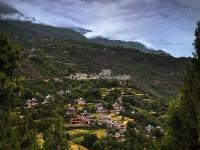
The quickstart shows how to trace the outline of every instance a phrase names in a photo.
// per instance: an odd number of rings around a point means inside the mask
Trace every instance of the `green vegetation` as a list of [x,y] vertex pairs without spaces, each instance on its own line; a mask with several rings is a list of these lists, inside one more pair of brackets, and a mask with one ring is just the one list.
[[16,73],[16,69],[18,69],[20,60],[20,55],[19,46],[17,45],[12,46],[9,42],[8,38],[6,34],[1,34],[0,37],[0,47],[1,51],[0,60],[0,69],[1,67],[0,74],[0,79],[1,83],[0,92],[0,107],[6,108],[8,109],[13,105],[14,105],[13,99],[14,93],[18,94],[16,93],[19,91],[20,87],[20,82],[21,80],[19,76],[17,78]]
[[194,44],[196,50],[194,54],[194,57],[192,61],[192,64],[188,70],[184,80],[184,85],[180,92],[180,96],[179,97],[176,101],[171,104],[171,108],[169,112],[168,126],[167,135],[163,143],[164,143],[162,149],[165,150],[169,150],[173,149],[180,150],[196,150],[200,148],[200,101],[199,103],[200,95],[200,41],[200,21],[199,23],[198,21],[197,26],[195,33],[196,38]]
[[[41,49],[36,51],[23,53],[23,63],[21,71],[26,77],[24,81],[24,88],[21,93],[21,97],[17,98],[21,100],[16,107],[18,110],[11,110],[11,113],[19,117],[21,116],[27,125],[25,135],[30,135],[28,140],[32,139],[30,145],[23,145],[23,147],[29,147],[34,146],[34,149],[66,149],[68,146],[67,141],[71,141],[77,144],[82,145],[90,149],[98,148],[100,143],[105,146],[111,142],[109,146],[111,149],[114,147],[122,148],[124,143],[115,140],[108,134],[113,134],[115,131],[106,127],[104,124],[102,129],[98,126],[83,130],[71,129],[66,133],[66,129],[65,125],[72,116],[68,116],[65,112],[65,106],[69,104],[75,104],[74,100],[81,97],[85,98],[88,104],[84,106],[77,105],[78,112],[82,112],[86,110],[92,114],[96,112],[95,103],[102,103],[105,108],[111,111],[113,103],[120,97],[123,96],[123,104],[127,111],[117,115],[112,115],[112,119],[128,126],[130,121],[134,121],[134,132],[138,131],[137,136],[142,135],[143,138],[147,134],[145,127],[150,123],[155,126],[158,125],[162,126],[160,116],[166,112],[166,105],[161,105],[166,102],[158,97],[138,89],[131,85],[129,88],[120,86],[118,82],[114,80],[112,81],[103,80],[85,81],[76,81],[63,78],[75,69],[74,67],[65,72],[59,68],[59,64],[57,65],[55,60],[56,54],[50,54],[52,51],[45,51]],[[36,107],[30,108],[26,108],[27,99],[37,98],[39,105]],[[38,73],[34,76],[28,76],[30,72],[26,70],[27,64],[32,65]],[[140,147],[152,147],[153,141],[151,138],[147,138],[148,143],[140,143]],[[150,112],[154,111],[157,113],[160,107],[163,111],[158,113],[157,116],[151,116]],[[71,93],[59,95],[59,91],[68,91]],[[126,139],[128,140],[130,137],[127,130]],[[48,100],[48,104],[42,105],[45,100]],[[68,69],[69,69],[71,63],[70,61],[67,65]],[[63,57],[63,63],[67,60]],[[51,99],[47,99],[48,95],[50,95]],[[59,81],[56,81],[55,78],[59,78]],[[47,52],[49,57],[45,57]],[[93,138],[93,141],[89,140]],[[79,131],[84,131],[83,133]],[[76,131],[76,133],[72,134]]]
[[74,31],[70,29],[62,28],[56,28],[51,26],[39,24],[34,24],[30,22],[12,21],[2,21],[1,19],[0,24],[0,26],[3,28],[0,28],[0,32],[6,32],[11,33],[15,35],[15,38],[20,38],[20,40],[26,39],[39,38],[39,39],[44,38],[48,38],[67,39],[71,39],[81,41],[86,41],[87,39],[80,33]]
[[[45,108],[43,113],[40,114],[40,110],[29,110],[25,108],[21,97],[21,93],[25,93],[22,89],[22,82],[21,77],[18,76],[19,72],[18,68],[20,63],[20,52],[18,46],[11,43],[7,35],[1,33],[0,38],[0,48],[1,52],[0,59],[1,64],[0,71],[0,81],[1,85],[0,90],[0,118],[1,116],[0,125],[0,149],[14,149],[18,150],[25,149],[35,150],[39,149],[39,144],[37,141],[37,132],[45,132],[44,141],[44,149],[56,149],[54,148],[63,149],[67,149],[67,144],[64,137],[64,127],[61,116],[58,115],[62,107],[57,107],[58,104],[52,103],[51,112],[53,113],[49,113],[47,118],[45,112]],[[49,118],[49,122],[42,121],[38,121],[42,114],[42,119]],[[28,97],[32,96],[32,91],[28,90],[25,95]],[[37,124],[34,122],[40,122]]]
[[15,109],[17,105],[19,105],[17,100],[19,99],[19,93],[21,90],[21,83],[20,85],[21,78],[17,75],[16,70],[18,69],[20,61],[20,53],[19,49],[17,45],[12,45],[9,41],[8,37],[4,34],[0,34],[0,48],[1,52],[0,59],[0,84],[1,82],[0,91],[0,119],[1,117],[0,124],[0,149],[17,149],[15,150],[24,149],[37,149],[38,147],[36,141],[36,136],[33,129],[30,128],[28,120],[24,119],[20,119],[19,114]]
[[[182,74],[185,72],[186,66],[190,61],[186,58],[175,58],[171,56],[150,54],[141,52],[136,49],[128,49],[120,47],[112,47],[89,43],[83,39],[85,37],[76,32],[66,29],[60,29],[42,25],[32,24],[28,22],[6,21],[1,21],[0,23],[2,27],[0,31],[11,33],[13,40],[21,43],[24,48],[23,55],[22,71],[28,78],[37,79],[46,79],[54,77],[62,78],[70,74],[79,72],[92,73],[99,73],[102,69],[107,68],[111,69],[114,74],[130,74],[132,77],[132,82],[140,89],[161,97],[173,97],[177,95],[177,89],[182,83]],[[72,37],[77,36],[76,39]]]
[[[200,148],[199,140],[200,132],[199,122],[200,112],[199,108],[200,78],[200,22],[195,33],[196,37],[195,44],[196,51],[192,60],[192,64],[184,78],[184,85],[180,92],[178,99],[171,102],[169,111],[167,115],[169,97],[173,97],[177,94],[176,90],[182,84],[182,74],[190,60],[185,58],[174,58],[170,56],[162,55],[155,55],[147,53],[143,53],[137,50],[118,47],[103,46],[85,42],[84,36],[79,40],[80,34],[72,32],[73,38],[64,38],[70,31],[63,29],[57,29],[47,26],[12,21],[7,23],[2,21],[5,31],[13,32],[11,41],[5,34],[0,34],[0,84],[0,149],[27,149],[34,150],[41,149],[52,150],[56,149],[60,150],[69,149],[114,150],[129,150],[133,149],[142,150],[146,149],[151,150],[159,149],[168,150],[174,149],[179,150],[196,150]],[[83,81],[71,80],[65,77],[78,72],[93,73],[99,73],[104,68],[112,69],[113,74],[130,74],[132,79],[127,86],[121,86],[117,80],[99,80]],[[85,112],[89,113],[90,117],[96,121],[91,125],[79,124],[75,126],[71,121]],[[112,126],[105,122],[100,122],[105,116],[112,120]],[[105,109],[105,113],[100,113],[96,110],[99,104]],[[80,98],[86,99],[86,104],[78,104],[76,100]],[[12,43],[21,41],[23,48],[22,52],[18,46]],[[68,108],[75,109],[75,113],[67,114]],[[117,129],[117,124],[121,129],[123,124],[126,127],[124,131]],[[114,109],[114,104],[117,102],[120,108]],[[34,101],[34,105],[29,106],[29,100]]]

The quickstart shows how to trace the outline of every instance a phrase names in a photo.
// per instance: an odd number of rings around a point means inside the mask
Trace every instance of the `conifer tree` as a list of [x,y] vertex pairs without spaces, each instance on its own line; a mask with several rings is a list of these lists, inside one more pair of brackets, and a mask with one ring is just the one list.
[[19,45],[13,44],[11,44],[7,34],[0,34],[0,107],[4,109],[8,109],[9,107],[13,105],[13,97],[18,91],[20,87],[20,81],[21,79],[19,77],[15,76],[16,71],[19,67],[20,63],[20,52]]
[[53,104],[54,106],[54,114],[53,118],[54,117],[52,126],[50,126],[48,130],[47,131],[47,132],[44,137],[45,142],[44,145],[44,149],[47,150],[65,150],[69,149],[67,141],[67,138],[64,131],[64,122],[62,117],[60,116],[58,106],[57,108],[57,104]]
[[200,20],[197,24],[197,27],[195,31],[195,35],[194,48],[195,46],[194,58],[192,59],[190,68],[188,68],[187,72],[184,79],[184,85],[180,92],[180,94],[178,100],[172,103],[171,106],[169,113],[169,117],[167,134],[161,149],[166,150],[199,150],[200,148]]
[[30,129],[26,123],[26,118],[22,119],[14,115],[15,113],[13,109],[15,108],[16,99],[19,98],[19,93],[22,85],[21,78],[15,74],[19,68],[20,64],[20,52],[19,45],[13,44],[11,44],[11,42],[6,34],[0,34],[0,149],[17,150],[29,149],[30,150],[37,150],[38,146],[36,142],[36,134],[34,130]]

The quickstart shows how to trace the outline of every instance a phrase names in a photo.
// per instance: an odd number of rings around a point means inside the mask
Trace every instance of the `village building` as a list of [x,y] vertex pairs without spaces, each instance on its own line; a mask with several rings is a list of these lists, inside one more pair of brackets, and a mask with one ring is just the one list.
[[122,133],[124,133],[126,131],[127,127],[126,125],[121,124],[117,123],[113,123],[113,125],[112,125],[114,128]]
[[96,111],[97,113],[101,113],[102,114],[107,112],[107,110],[103,107],[104,106],[100,103],[96,105]]
[[54,100],[54,97],[53,96],[49,94],[49,95],[46,96],[46,99],[49,100]]
[[111,116],[102,114],[99,114],[98,119],[98,123],[99,125],[106,124],[111,127],[112,125],[112,120]]
[[117,100],[118,103],[122,104],[122,96],[120,96]]
[[70,94],[72,92],[70,90],[66,90],[65,93],[66,94]]
[[58,91],[57,94],[59,94],[61,96],[65,94],[66,93],[62,90],[60,91]]
[[76,117],[71,119],[69,123],[69,126],[74,127],[79,127],[88,126],[90,122],[89,118],[87,117],[82,116],[78,115]]
[[38,105],[39,105],[38,100],[35,98],[31,98],[33,99],[28,99],[26,103],[27,107],[28,108],[32,108]]
[[99,72],[99,76],[107,76],[111,75],[111,70],[109,69],[102,69],[102,72],[100,74]]
[[61,90],[56,93],[59,94],[61,96],[66,95],[71,93],[71,91],[70,90],[66,90],[66,91]]
[[76,99],[75,102],[77,102],[78,105],[86,105],[86,100],[82,98],[78,98],[80,99]]
[[46,99],[49,99],[53,97],[49,94],[49,95],[46,96]]
[[50,104],[50,103],[46,98],[42,103],[42,105]]
[[146,126],[146,130],[149,134],[153,128],[154,130],[154,126],[153,126],[149,124],[149,125]]
[[53,78],[54,82],[61,83],[63,83],[63,80],[58,78],[54,78],[54,80]]
[[121,141],[125,141],[125,137],[124,134],[123,134],[116,132],[114,136],[114,138],[118,141],[123,142]]
[[86,80],[88,75],[84,73],[83,74],[81,73],[76,73],[75,75],[71,75],[70,77],[71,79],[80,80]]
[[97,119],[96,121],[96,117],[92,116],[91,115],[91,114],[86,111],[84,111],[78,115],[75,113],[77,113],[74,107],[69,107],[66,113],[72,115],[76,116],[72,118],[71,118],[69,122],[68,126],[73,127],[80,127],[92,125],[96,125]]
[[85,109],[81,114],[81,116],[85,116],[86,117],[90,116],[90,112],[89,114]]
[[137,112],[133,111],[132,110],[131,114],[135,114]]
[[73,116],[77,114],[77,111],[75,107],[70,104],[69,104],[67,109],[66,110],[66,114],[69,115],[73,115]]
[[90,125],[96,125],[97,123],[97,118],[94,116],[89,116],[89,121]]
[[120,114],[120,113],[125,111],[125,109],[120,103],[116,102],[112,105],[113,107],[113,111],[112,112],[116,114]]
[[[96,74],[91,74],[81,73],[77,73],[73,75],[71,75],[65,78],[68,78],[66,79],[77,80],[103,80],[101,79],[106,80],[113,80],[126,81],[131,79],[131,76],[129,75],[123,74],[125,75],[112,75],[111,70],[109,69],[103,69],[102,72],[101,71],[98,75]],[[124,82],[121,83],[124,84]]]

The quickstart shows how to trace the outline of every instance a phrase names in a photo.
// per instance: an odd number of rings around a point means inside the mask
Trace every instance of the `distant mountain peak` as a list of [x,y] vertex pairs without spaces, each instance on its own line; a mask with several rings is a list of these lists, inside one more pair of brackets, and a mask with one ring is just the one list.
[[8,14],[6,15],[11,14],[17,14],[24,15],[18,11],[18,10],[11,6],[5,3],[1,2],[0,3],[0,14]]
[[85,34],[89,32],[93,32],[91,30],[82,28],[80,27],[71,27],[71,29],[82,34]]

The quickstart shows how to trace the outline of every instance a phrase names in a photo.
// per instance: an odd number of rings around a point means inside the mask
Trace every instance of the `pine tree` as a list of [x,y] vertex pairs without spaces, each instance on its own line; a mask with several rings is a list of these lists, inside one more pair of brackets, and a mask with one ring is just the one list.
[[67,150],[69,148],[68,145],[67,141],[67,137],[64,131],[65,131],[63,117],[60,116],[59,111],[57,104],[54,104],[54,116],[53,116],[54,118],[52,126],[50,126],[47,132],[44,137],[45,140],[44,147],[45,150]]
[[11,44],[7,34],[0,34],[0,107],[4,109],[8,109],[9,107],[13,105],[13,98],[15,94],[13,93],[17,93],[20,88],[21,83],[20,85],[21,78],[16,76],[15,77],[16,71],[20,65],[20,49],[19,45],[13,44]]
[[16,103],[16,99],[19,98],[19,93],[21,89],[22,86],[21,77],[17,76],[17,70],[19,69],[20,63],[20,52],[19,45],[13,44],[11,44],[11,42],[6,34],[0,34],[0,149],[4,149],[13,150],[11,149],[20,150],[26,149],[33,150],[37,150],[38,148],[36,141],[36,138],[35,131],[29,128],[26,124],[26,118],[24,119],[19,119],[21,118],[15,116],[13,112],[13,110],[15,107]]
[[184,79],[184,85],[180,92],[180,96],[179,96],[178,100],[172,103],[171,106],[169,113],[169,117],[167,135],[164,141],[162,148],[164,150],[199,150],[200,148],[200,22],[198,22],[197,27],[195,32],[195,36],[196,38],[194,42],[195,51],[194,53],[194,57],[191,62],[192,62],[191,66],[188,69]]

